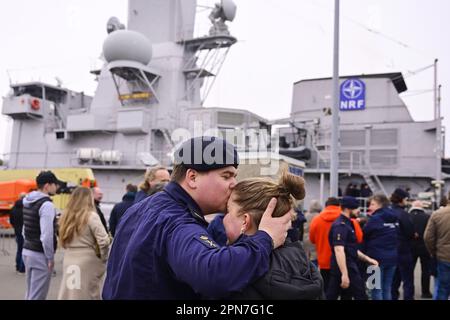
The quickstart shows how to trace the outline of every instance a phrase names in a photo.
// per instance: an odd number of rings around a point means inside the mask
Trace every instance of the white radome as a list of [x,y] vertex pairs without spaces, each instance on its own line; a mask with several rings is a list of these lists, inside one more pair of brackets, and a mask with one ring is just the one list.
[[107,62],[122,60],[136,61],[146,65],[151,61],[152,55],[152,45],[148,38],[139,32],[128,30],[118,30],[109,34],[105,40],[103,46],[103,53]]

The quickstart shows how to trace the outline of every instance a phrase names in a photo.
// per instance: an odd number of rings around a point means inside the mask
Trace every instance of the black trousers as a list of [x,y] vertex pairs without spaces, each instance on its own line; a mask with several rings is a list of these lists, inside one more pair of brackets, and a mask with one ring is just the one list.
[[413,268],[415,268],[418,259],[420,259],[421,269],[421,293],[424,294],[430,294],[430,287],[431,265],[431,258],[429,254],[427,253],[423,254],[413,253]]
[[346,289],[341,289],[341,274],[333,272],[330,275],[328,286],[326,293],[327,300],[337,300],[338,297],[341,296],[341,300],[350,300],[353,298],[356,300],[368,300],[365,289],[365,284],[360,276],[359,271],[349,268],[348,273],[350,282],[350,286]]
[[[324,290],[325,294],[327,293],[329,281],[330,281],[330,269],[320,269],[320,272],[324,282]],[[341,300],[352,300],[352,295],[349,289],[342,289],[341,287],[339,295],[341,298]]]
[[320,269],[320,272],[324,282],[324,291],[327,292],[330,276],[330,269]]
[[399,300],[399,289],[402,282],[403,284],[403,300],[414,300],[414,270],[412,254],[408,253],[399,253],[398,260],[397,268],[394,277],[392,285],[392,300]]

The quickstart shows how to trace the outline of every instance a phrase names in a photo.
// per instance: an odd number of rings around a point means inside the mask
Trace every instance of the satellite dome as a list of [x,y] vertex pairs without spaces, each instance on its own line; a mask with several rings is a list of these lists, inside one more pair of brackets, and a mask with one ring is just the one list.
[[148,38],[139,32],[128,30],[116,30],[108,35],[103,45],[103,53],[107,62],[110,62],[120,60],[127,60],[139,62],[146,65],[151,61],[152,55],[152,46]]

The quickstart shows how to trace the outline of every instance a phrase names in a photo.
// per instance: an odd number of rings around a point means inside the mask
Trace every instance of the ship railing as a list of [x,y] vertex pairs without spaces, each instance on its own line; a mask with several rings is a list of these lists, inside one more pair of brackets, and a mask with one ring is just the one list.
[[88,159],[90,160],[80,161],[77,156],[72,154],[71,161],[73,165],[86,167],[93,166],[97,168],[103,168],[107,169],[108,167],[120,169],[123,168],[141,168],[145,169],[147,167],[157,165],[163,165],[167,166],[171,165],[171,160],[167,153],[163,151],[151,151],[151,156],[160,161],[150,163],[145,161],[145,157],[141,155],[146,152],[122,152],[121,160],[117,162]]
[[[348,169],[349,174],[355,171],[359,171],[363,170],[364,166],[364,158],[363,154],[359,151],[340,151],[339,154],[339,165],[338,165],[340,169]],[[326,150],[319,150],[314,146],[317,156],[316,169],[330,169],[331,165],[330,151]]]
[[[356,150],[340,150],[339,155],[339,169],[347,169],[351,172],[356,171],[366,171],[373,168],[378,169],[392,169],[398,165],[398,156],[395,154],[388,154],[376,153],[377,150],[369,149],[360,149]],[[317,159],[314,165],[317,169],[329,169],[331,162],[331,153],[329,149],[320,150],[316,145],[312,145],[313,149],[317,155]]]
[[[2,154],[2,159],[4,159],[4,166],[11,168],[21,168],[25,169],[38,168],[63,167],[67,166],[74,167],[94,167],[107,169],[108,167],[115,168],[144,168],[152,165],[144,162],[139,152],[123,152],[119,160],[117,161],[107,160],[103,160],[100,158],[80,159],[77,154],[77,149],[72,151],[50,152],[41,151],[29,152],[12,152]],[[151,153],[155,158],[159,160],[159,164],[167,166],[172,165],[172,160],[168,152],[161,150],[157,151],[151,151]],[[116,151],[114,150],[100,150],[103,151]]]

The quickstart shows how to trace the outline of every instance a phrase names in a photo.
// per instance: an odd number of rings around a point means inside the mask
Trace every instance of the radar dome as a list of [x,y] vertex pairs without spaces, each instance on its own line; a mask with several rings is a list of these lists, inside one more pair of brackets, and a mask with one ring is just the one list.
[[127,60],[139,62],[146,65],[151,61],[152,55],[152,46],[148,38],[139,32],[128,30],[116,30],[108,35],[103,45],[103,53],[107,62],[110,62],[120,60]]

